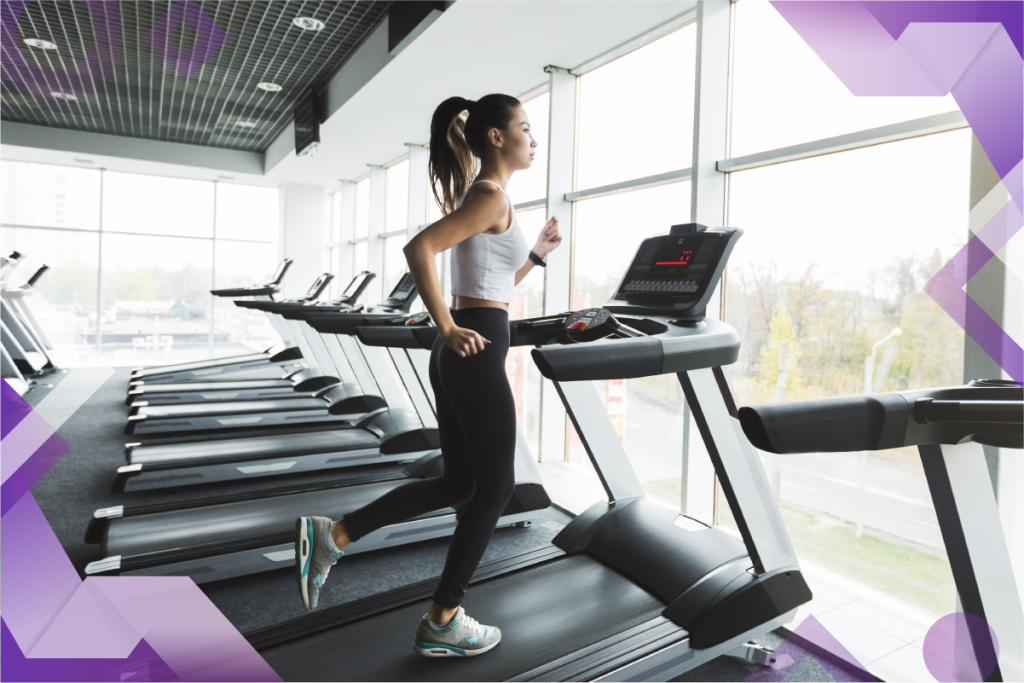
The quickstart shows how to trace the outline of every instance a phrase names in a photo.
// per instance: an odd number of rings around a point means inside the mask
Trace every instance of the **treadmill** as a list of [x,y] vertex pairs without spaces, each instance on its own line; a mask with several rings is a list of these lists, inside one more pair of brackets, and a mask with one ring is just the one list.
[[26,287],[11,286],[6,280],[0,290],[0,321],[3,333],[3,344],[7,349],[19,371],[24,375],[43,373],[55,368],[47,352],[51,347],[43,332],[32,329],[35,322],[33,317],[25,315],[22,305],[24,297],[31,293],[30,286],[49,268],[44,265],[31,277]]
[[[271,318],[271,322],[282,339],[283,343],[269,348],[262,352],[201,361],[197,361],[133,369],[130,381],[145,381],[149,383],[192,381],[202,381],[214,377],[218,378],[228,376],[235,378],[265,375],[272,378],[280,371],[300,364],[303,360],[300,350],[293,345],[289,331]],[[271,300],[280,288],[280,283],[293,262],[286,258],[278,267],[269,283],[243,288],[236,288],[210,291],[215,296],[225,298],[252,297],[258,300]],[[318,291],[313,300],[320,295]],[[306,296],[313,294],[312,289]]]
[[[159,406],[237,400],[257,400],[296,396],[311,396],[316,391],[338,382],[338,377],[314,373],[305,368],[279,378],[239,380],[221,380],[205,382],[189,382],[146,384],[144,380],[134,381],[130,385],[125,404]],[[359,299],[376,274],[364,270],[354,278],[338,298],[332,301],[330,305],[352,310],[357,308]],[[278,315],[271,314],[268,310],[268,316],[291,336],[291,331]]]
[[[130,443],[126,445],[126,465],[118,468],[113,487],[114,493],[258,478],[397,462],[410,462],[431,455],[439,446],[436,417],[427,372],[430,346],[437,334],[426,313],[408,317],[382,317],[374,320],[375,325],[388,326],[394,331],[414,336],[407,340],[390,337],[368,338],[368,345],[401,347],[391,352],[392,366],[384,357],[374,371],[387,406],[371,412],[354,424],[314,430],[317,425],[297,425],[277,433],[204,440],[175,440],[158,443]],[[412,325],[423,326],[412,331]]]
[[19,396],[23,396],[31,387],[29,382],[15,364],[13,359],[9,354],[5,345],[0,346],[0,377],[17,392]]
[[[23,352],[5,325],[0,322],[0,375],[20,395],[24,395],[30,389],[30,380],[26,379],[24,371],[30,372],[24,362]],[[21,254],[16,251],[7,256],[0,258],[0,282],[5,283],[8,277],[17,266],[21,258]],[[16,363],[15,356],[21,361]]]
[[[553,382],[609,496],[571,521],[547,547],[479,567],[466,600],[467,609],[482,622],[501,625],[503,641],[484,657],[429,660],[416,655],[405,637],[380,639],[380,632],[408,634],[429,605],[435,580],[331,608],[246,635],[248,640],[283,680],[435,681],[554,680],[669,680],[713,658],[728,653],[757,658],[748,640],[790,621],[797,607],[811,599],[763,469],[734,416],[731,389],[722,367],[736,361],[741,340],[729,325],[704,317],[705,308],[740,231],[689,224],[644,241],[607,308],[513,323],[513,343],[539,345],[531,354],[544,376]],[[591,380],[653,376],[676,373],[741,531],[742,540],[647,501]]]
[[[102,544],[104,559],[87,565],[86,574],[159,575],[189,576],[199,583],[294,566],[294,524],[297,517],[314,510],[337,519],[412,479],[438,476],[444,471],[439,451],[434,450],[393,476],[366,471],[344,482],[330,482],[298,488],[283,487],[259,494],[222,495],[199,504],[123,505],[96,510],[86,533],[86,542]],[[515,469],[516,484],[513,496],[497,526],[529,526],[538,513],[550,505],[536,463],[522,433],[517,429]],[[346,553],[359,553],[453,534],[459,512],[445,509],[370,533]],[[427,356],[421,351],[431,346],[437,335],[436,328],[422,324],[424,313],[414,317],[417,327],[401,324],[363,328],[359,332],[364,343],[397,348],[396,356],[406,356],[406,363],[426,366]],[[413,361],[411,351],[420,351],[419,361]]]
[[[246,301],[237,304],[283,315],[292,314],[288,320],[306,340],[303,352],[309,351],[308,360],[315,358],[320,367],[332,367],[344,376],[310,396],[243,401],[226,401],[214,403],[157,406],[133,405],[125,430],[126,434],[159,434],[232,429],[257,429],[307,423],[349,423],[387,408],[389,402],[374,393],[374,377],[379,382],[391,372],[383,364],[382,352],[360,355],[355,347],[347,358],[344,353],[332,354],[319,335],[302,322],[302,315],[295,313],[322,308],[309,301],[292,302]],[[388,299],[360,314],[348,313],[348,306],[323,306],[335,318],[368,321],[387,319],[406,313],[417,295],[410,276],[402,279]]]
[[[778,454],[862,451],[917,446],[959,596],[959,611],[981,618],[979,623],[964,623],[968,640],[946,646],[958,655],[961,680],[1024,681],[1024,615],[987,463],[985,446],[1012,449],[1024,449],[1024,392],[1016,382],[1003,380],[975,380],[965,386],[794,401],[739,409],[739,420],[746,435],[757,448]],[[961,648],[961,642],[973,649],[974,663]]]
[[28,300],[34,292],[33,288],[40,278],[49,270],[49,266],[44,264],[27,280],[24,286],[12,286],[8,282],[2,289],[2,298],[12,311],[34,343],[34,346],[50,360],[50,354],[53,350],[53,345],[28,303]]

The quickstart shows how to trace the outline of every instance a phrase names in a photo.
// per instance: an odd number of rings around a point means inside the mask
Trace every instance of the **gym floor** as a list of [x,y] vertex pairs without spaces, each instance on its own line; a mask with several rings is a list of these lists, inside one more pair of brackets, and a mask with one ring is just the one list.
[[[130,369],[116,369],[97,391],[57,429],[71,449],[31,490],[73,564],[84,577],[85,565],[100,558],[100,547],[84,543],[84,532],[94,509],[122,504],[191,500],[207,494],[206,487],[183,488],[160,493],[115,494],[110,491],[115,469],[124,464],[124,444],[132,439],[123,433],[128,411],[124,402]],[[373,595],[440,575],[449,541],[439,539],[345,558],[335,567],[320,597],[320,609]],[[282,570],[200,585],[205,594],[243,634],[306,615],[299,599],[291,567]],[[512,556],[547,544],[572,517],[553,507],[540,513],[531,528],[498,529],[482,561],[486,562]],[[750,663],[725,656],[696,669],[677,680],[694,681],[739,681],[758,673]],[[812,659],[805,659],[786,675],[786,681],[835,680]],[[231,491],[257,491],[282,485],[280,478],[232,485]],[[54,389],[42,386],[29,391],[24,398],[35,407]],[[770,633],[758,641],[764,646],[776,647],[785,634]],[[69,376],[65,373],[48,376],[43,382],[57,386]],[[286,482],[299,484],[317,477],[297,475]],[[472,591],[465,604],[472,614]],[[410,638],[415,625],[410,624]]]

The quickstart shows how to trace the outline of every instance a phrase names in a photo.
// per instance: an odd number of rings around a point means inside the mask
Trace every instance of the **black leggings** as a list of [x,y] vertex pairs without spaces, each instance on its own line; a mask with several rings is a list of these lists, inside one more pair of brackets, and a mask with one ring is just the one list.
[[501,514],[512,496],[515,484],[514,461],[517,428],[514,401],[505,370],[505,361],[509,345],[509,319],[506,311],[496,308],[470,308],[451,312],[456,325],[475,330],[490,342],[483,352],[461,358],[438,337],[431,351],[430,380],[434,393],[444,468],[444,476],[411,482],[389,492],[366,506],[344,516],[349,537],[354,541],[377,529],[436,510],[468,502],[461,515],[449,547],[446,563],[433,599],[443,608],[455,608],[461,604],[471,577],[480,562]]

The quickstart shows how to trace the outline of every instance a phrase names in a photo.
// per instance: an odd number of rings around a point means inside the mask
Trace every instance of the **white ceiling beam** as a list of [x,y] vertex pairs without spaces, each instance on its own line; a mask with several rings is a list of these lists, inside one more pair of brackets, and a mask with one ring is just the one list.
[[[264,175],[264,154],[260,152],[243,151],[106,134],[4,121],[1,126],[4,160],[44,161],[31,151],[36,149],[70,153],[77,155],[95,155],[166,164],[179,165],[260,176]],[[17,148],[25,149],[19,154]]]

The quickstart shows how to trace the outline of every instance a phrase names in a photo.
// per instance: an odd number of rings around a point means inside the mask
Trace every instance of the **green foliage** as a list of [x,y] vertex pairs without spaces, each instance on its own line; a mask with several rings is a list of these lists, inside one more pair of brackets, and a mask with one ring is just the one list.
[[923,258],[895,257],[887,266],[865,273],[864,281],[839,285],[817,274],[813,264],[800,276],[780,276],[774,266],[740,266],[730,272],[727,319],[739,332],[744,344],[739,362],[731,369],[741,403],[754,404],[773,400],[778,370],[778,342],[784,339],[798,350],[798,377],[787,382],[786,400],[855,394],[863,392],[864,362],[873,345],[898,325],[903,334],[885,343],[898,345],[884,385],[874,387],[878,392],[955,384],[961,382],[964,335],[961,329],[921,288],[946,260],[937,250]]
[[203,319],[207,315],[206,298],[198,292],[186,292],[183,299],[176,301],[169,312],[169,316],[173,318],[180,318],[184,320]]
[[786,342],[786,369],[785,388],[787,393],[792,392],[800,383],[799,361],[801,350],[795,327],[785,304],[779,303],[769,323],[769,334],[761,348],[758,375],[759,383],[766,388],[778,386],[782,343]]

